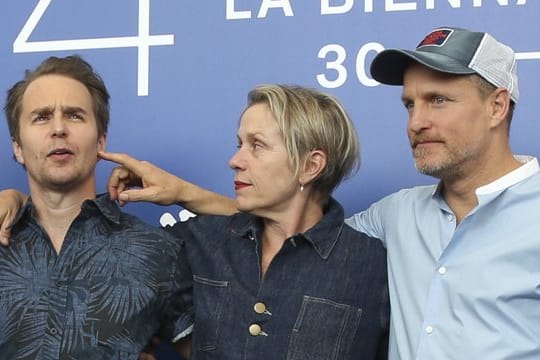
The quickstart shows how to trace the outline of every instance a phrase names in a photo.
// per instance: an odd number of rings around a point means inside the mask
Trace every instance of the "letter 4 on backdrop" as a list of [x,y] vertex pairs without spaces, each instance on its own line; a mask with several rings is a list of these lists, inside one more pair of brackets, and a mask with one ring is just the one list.
[[[354,119],[362,145],[362,165],[359,173],[341,186],[335,195],[344,204],[347,214],[363,209],[373,201],[400,188],[436,181],[416,173],[406,137],[407,114],[400,101],[401,88],[381,85],[369,76],[369,64],[377,52],[389,47],[413,48],[424,35],[437,26],[455,26],[490,32],[499,40],[512,46],[518,56],[520,99],[512,125],[511,140],[514,152],[540,156],[538,108],[540,97],[540,0],[199,0],[181,1],[159,0],[98,0],[88,1],[66,0],[19,0],[6,2],[0,14],[0,86],[2,93],[23,75],[25,69],[34,67],[47,56],[78,53],[88,60],[103,77],[111,93],[112,110],[108,149],[127,153],[152,162],[203,186],[233,196],[233,173],[226,165],[235,150],[237,122],[249,89],[261,83],[278,83],[301,84],[325,90],[339,97]],[[11,144],[5,120],[0,121],[1,188],[26,185],[24,170],[12,158]],[[178,217],[178,209],[131,203],[125,209],[156,225],[165,210]],[[112,165],[102,162],[98,166],[98,190],[105,191],[106,180]]]

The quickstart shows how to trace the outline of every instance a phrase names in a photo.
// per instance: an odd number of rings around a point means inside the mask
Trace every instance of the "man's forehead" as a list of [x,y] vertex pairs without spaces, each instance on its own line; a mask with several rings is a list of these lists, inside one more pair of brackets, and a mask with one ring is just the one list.
[[421,64],[413,64],[407,68],[404,73],[404,79],[403,86],[406,87],[408,83],[415,82],[416,84],[433,83],[439,83],[442,85],[448,85],[455,84],[463,82],[467,82],[473,75],[468,74],[466,75],[460,75],[444,73],[430,68]]
[[92,106],[92,98],[88,90],[85,85],[78,81],[69,77],[60,75],[43,75],[32,81],[28,86],[22,97],[22,102],[23,108],[27,111],[33,111],[38,108],[64,109],[67,108],[80,108],[89,111]]

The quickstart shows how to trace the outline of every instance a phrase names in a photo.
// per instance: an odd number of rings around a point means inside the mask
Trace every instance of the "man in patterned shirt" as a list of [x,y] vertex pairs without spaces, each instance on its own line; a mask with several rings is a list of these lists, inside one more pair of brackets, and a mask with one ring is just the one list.
[[9,90],[4,108],[13,144],[14,158],[27,170],[30,197],[12,224],[12,246],[0,248],[0,359],[137,359],[140,352],[158,330],[167,336],[174,328],[175,334],[189,334],[192,323],[192,293],[191,274],[185,258],[183,244],[160,229],[154,228],[131,216],[121,212],[107,194],[96,196],[95,167],[98,160],[97,152],[104,149],[109,118],[109,95],[103,81],[83,59],[75,55],[64,58],[49,57]]

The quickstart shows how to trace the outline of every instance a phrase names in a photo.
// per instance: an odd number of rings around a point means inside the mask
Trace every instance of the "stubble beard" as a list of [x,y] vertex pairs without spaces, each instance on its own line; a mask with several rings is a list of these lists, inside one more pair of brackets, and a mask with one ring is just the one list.
[[[438,156],[431,153],[426,149],[413,149],[416,170],[425,175],[431,176],[441,180],[447,180],[459,178],[464,175],[463,165],[475,157],[473,152],[469,150],[463,149],[459,151],[453,152],[446,151]],[[429,157],[435,157],[431,161]]]

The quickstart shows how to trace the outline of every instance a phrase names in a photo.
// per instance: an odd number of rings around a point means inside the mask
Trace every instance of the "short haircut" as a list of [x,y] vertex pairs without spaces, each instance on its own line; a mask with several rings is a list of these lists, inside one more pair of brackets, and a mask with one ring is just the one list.
[[[476,86],[479,92],[482,99],[484,100],[488,98],[497,88],[497,87],[489,82],[481,76],[476,74],[466,75],[464,76],[469,76],[472,81]],[[515,102],[510,98],[510,104],[508,113],[507,118],[507,130],[509,131],[515,107]]]
[[4,110],[11,138],[16,142],[20,142],[20,132],[19,119],[21,114],[22,100],[25,92],[30,83],[40,77],[46,75],[62,75],[80,82],[88,89],[92,99],[94,115],[97,123],[98,136],[106,135],[109,122],[109,94],[103,81],[99,75],[93,70],[92,66],[78,55],[73,55],[62,58],[54,57],[50,57],[46,59],[34,70],[26,70],[24,79],[16,83],[12,88],[8,90]]
[[360,163],[360,147],[358,137],[353,122],[341,104],[335,97],[317,90],[298,86],[280,85],[260,85],[248,93],[248,107],[261,103],[267,104],[278,124],[293,170],[297,173],[311,150],[319,150],[325,153],[327,158],[326,167],[312,184],[313,188],[326,200],[337,186],[346,178],[352,175],[358,170]]

